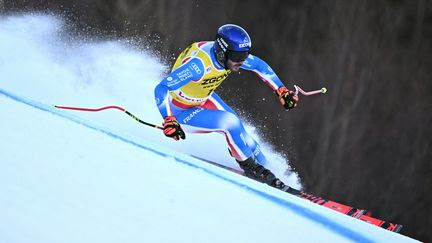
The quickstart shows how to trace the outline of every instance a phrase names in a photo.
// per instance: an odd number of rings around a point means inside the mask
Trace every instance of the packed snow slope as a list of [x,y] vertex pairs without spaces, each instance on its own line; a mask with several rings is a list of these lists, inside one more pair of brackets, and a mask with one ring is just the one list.
[[[191,136],[188,144],[166,142],[158,130],[144,127],[117,110],[88,114],[55,109],[50,104],[93,106],[112,104],[124,106],[134,113],[145,114],[149,120],[158,121],[157,111],[153,108],[152,89],[163,73],[163,68],[157,60],[147,54],[128,48],[126,43],[82,43],[62,39],[62,22],[56,17],[28,15],[0,18],[0,176],[0,242],[249,242],[409,242],[413,240],[327,209],[191,157],[198,144],[203,149],[202,154],[225,162],[230,160],[220,155],[226,153],[223,139],[216,136],[204,139]],[[294,173],[283,177],[290,185],[300,186]],[[281,161],[285,160],[268,149],[269,155]]]

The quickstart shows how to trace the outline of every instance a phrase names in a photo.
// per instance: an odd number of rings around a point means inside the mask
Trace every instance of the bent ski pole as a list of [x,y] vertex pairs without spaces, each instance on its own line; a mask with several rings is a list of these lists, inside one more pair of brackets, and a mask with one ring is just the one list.
[[308,96],[318,94],[323,94],[327,92],[327,88],[323,87],[319,90],[315,90],[307,92],[300,88],[299,86],[295,85],[294,84],[295,92],[293,93],[298,94],[299,92],[303,95]]
[[62,109],[74,110],[81,111],[96,112],[109,109],[116,109],[122,111],[137,121],[145,125],[159,129],[163,130],[163,127],[158,125],[153,124],[143,121],[136,116],[131,113],[125,109],[121,107],[117,106],[107,106],[99,108],[92,108],[74,107],[62,106],[54,105],[55,108]]

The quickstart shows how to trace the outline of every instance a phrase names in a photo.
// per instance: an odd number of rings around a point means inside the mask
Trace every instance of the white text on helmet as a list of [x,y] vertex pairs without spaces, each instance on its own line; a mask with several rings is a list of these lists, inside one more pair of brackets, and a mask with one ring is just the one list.
[[219,45],[224,52],[226,52],[228,45],[222,38],[217,38],[217,41]]
[[246,43],[243,43],[239,44],[239,48],[249,47],[248,46],[250,47],[250,42]]

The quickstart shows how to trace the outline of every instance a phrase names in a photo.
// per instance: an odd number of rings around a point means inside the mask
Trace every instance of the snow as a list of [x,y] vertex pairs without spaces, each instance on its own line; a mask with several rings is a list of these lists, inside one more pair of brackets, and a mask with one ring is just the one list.
[[[114,105],[123,107],[143,120],[155,124],[161,124],[162,120],[154,100],[154,89],[169,69],[156,55],[148,51],[137,50],[126,40],[122,40],[94,42],[79,36],[71,37],[72,33],[67,33],[66,24],[59,17],[33,14],[21,16],[10,16],[2,18],[0,28],[0,62],[1,84],[2,88],[32,99],[48,104],[96,108],[101,106]],[[118,111],[110,110],[96,113],[90,112],[74,113],[80,116],[99,123],[121,133],[134,135],[145,141],[149,141],[163,145],[177,151],[206,158],[234,168],[239,168],[234,159],[230,157],[224,136],[217,134],[188,134],[187,139],[179,142],[165,137],[159,130],[146,127]],[[253,126],[247,125],[247,128],[260,143],[267,158],[272,162],[267,166],[285,182],[298,189],[302,187],[297,173],[292,173],[287,163],[288,159],[275,152],[271,146],[263,141]]]
[[[186,141],[176,142],[165,138],[159,130],[145,127],[119,111],[111,110],[96,113],[63,111],[54,108],[49,104],[96,107],[114,104],[124,107],[144,120],[160,124],[160,118],[153,101],[153,88],[162,77],[166,68],[156,56],[132,47],[125,40],[97,42],[66,38],[63,20],[54,16],[29,14],[18,16],[0,17],[0,242],[272,242],[375,242],[408,242],[413,240],[319,206],[193,158],[187,154],[204,156],[230,166],[236,166],[227,153],[224,138],[219,135],[190,135]],[[286,159],[274,152],[270,146],[263,143],[267,156],[273,158],[272,169],[287,183],[297,188],[302,187],[296,173],[286,173]]]

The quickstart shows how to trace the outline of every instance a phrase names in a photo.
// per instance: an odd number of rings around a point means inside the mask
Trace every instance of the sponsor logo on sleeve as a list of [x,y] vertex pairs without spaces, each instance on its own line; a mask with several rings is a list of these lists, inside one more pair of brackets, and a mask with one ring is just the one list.
[[180,80],[178,79],[176,79],[171,76],[170,76],[165,79],[169,82],[167,82],[167,86],[170,87],[177,85],[179,82],[180,84]]
[[180,71],[182,72],[177,73],[177,77],[182,81],[192,78],[193,76],[192,72],[191,72],[188,67],[187,69]]
[[198,66],[196,65],[198,64],[192,63],[191,62],[191,67],[194,69],[197,74],[201,74],[202,72]]

